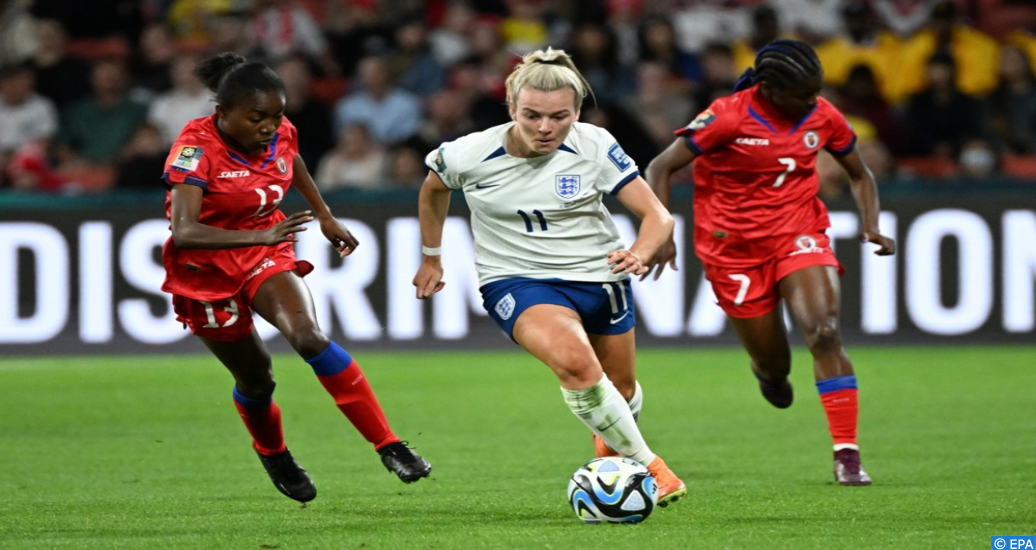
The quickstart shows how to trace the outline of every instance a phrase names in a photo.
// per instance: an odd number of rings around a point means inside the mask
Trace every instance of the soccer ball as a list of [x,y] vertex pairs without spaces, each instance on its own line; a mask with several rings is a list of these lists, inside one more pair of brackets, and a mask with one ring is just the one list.
[[568,499],[577,517],[587,523],[635,523],[645,520],[656,507],[658,490],[656,480],[643,464],[627,458],[606,457],[594,459],[580,467],[573,475],[568,485]]

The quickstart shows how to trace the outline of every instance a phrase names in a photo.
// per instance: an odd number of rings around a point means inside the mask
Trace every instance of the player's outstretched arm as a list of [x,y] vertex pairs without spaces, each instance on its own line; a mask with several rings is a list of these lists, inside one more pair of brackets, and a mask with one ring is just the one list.
[[250,230],[230,230],[213,227],[199,222],[204,190],[200,187],[184,183],[176,183],[171,187],[171,207],[170,218],[173,242],[180,249],[226,249],[265,245],[271,246],[285,242],[297,242],[296,233],[307,229],[303,226],[314,219],[310,210],[293,214],[272,228],[260,231]]
[[[661,153],[650,162],[645,173],[647,181],[663,207],[668,211],[671,197],[671,180],[672,174],[690,164],[695,158],[694,153],[685,146],[682,138],[675,140]],[[645,263],[649,269],[640,276],[642,281],[654,270],[653,279],[657,280],[667,265],[676,271],[676,256],[677,252],[671,231],[670,236]]]
[[861,218],[863,229],[860,240],[876,244],[880,247],[874,253],[878,255],[891,255],[895,253],[895,242],[892,238],[882,235],[879,230],[878,221],[880,210],[877,187],[873,174],[866,164],[855,147],[849,154],[834,157],[850,177],[851,190]]
[[[670,213],[662,204],[643,178],[638,176],[621,189],[616,196],[629,210],[641,220],[637,238],[628,251],[615,251],[608,255],[609,264],[613,266],[611,271],[645,276],[651,271],[646,260],[656,257],[663,246],[671,240],[675,223]],[[672,260],[675,268],[675,249]]]
[[421,299],[429,298],[444,287],[441,257],[442,232],[449,208],[451,189],[446,186],[435,172],[429,171],[421,188],[419,196],[419,218],[422,246],[422,262],[413,280],[413,284],[416,288],[416,298]]
[[303,196],[310,205],[320,223],[321,231],[339,253],[341,258],[352,253],[358,245],[358,241],[344,225],[334,217],[321,195],[301,156],[296,155],[293,162],[292,184]]

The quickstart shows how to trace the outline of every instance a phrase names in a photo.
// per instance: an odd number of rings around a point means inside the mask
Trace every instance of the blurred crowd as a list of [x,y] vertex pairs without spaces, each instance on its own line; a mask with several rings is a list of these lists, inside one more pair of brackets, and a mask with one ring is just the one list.
[[[287,86],[286,116],[299,128],[300,153],[321,188],[416,188],[425,177],[424,155],[444,141],[509,120],[504,102],[504,80],[522,53],[549,45],[568,51],[593,87],[595,98],[584,104],[582,120],[608,128],[642,168],[673,139],[672,131],[684,125],[714,99],[726,95],[759,48],[775,38],[792,37],[814,44],[825,68],[825,96],[845,113],[859,136],[859,148],[881,181],[912,176],[983,181],[990,178],[1036,179],[1036,5],[1028,0],[260,0],[0,0],[0,187],[30,192],[102,192],[115,189],[157,189],[170,144],[186,121],[213,113],[210,94],[191,73],[197,61],[212,53],[231,50],[274,67]],[[819,165],[825,196],[846,193],[834,160],[823,156]]]

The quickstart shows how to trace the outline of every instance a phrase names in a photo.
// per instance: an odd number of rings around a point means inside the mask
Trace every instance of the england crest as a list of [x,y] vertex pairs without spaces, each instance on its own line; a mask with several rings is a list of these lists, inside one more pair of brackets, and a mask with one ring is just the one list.
[[511,293],[509,293],[498,301],[494,308],[496,312],[502,320],[508,320],[513,314],[515,306],[515,301]]
[[557,195],[564,199],[571,199],[578,195],[581,188],[580,175],[555,175],[555,191]]

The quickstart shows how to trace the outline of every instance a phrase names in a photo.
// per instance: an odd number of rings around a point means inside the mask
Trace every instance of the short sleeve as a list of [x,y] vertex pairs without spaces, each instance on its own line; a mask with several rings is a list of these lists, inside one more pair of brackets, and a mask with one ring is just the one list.
[[675,135],[684,137],[686,146],[696,155],[704,154],[729,140],[732,135],[732,129],[737,127],[736,112],[728,108],[717,100],[704,111],[700,113],[685,127],[674,132]]
[[451,169],[450,163],[454,156],[449,154],[447,150],[450,144],[445,143],[436,150],[430,152],[425,158],[425,165],[431,170],[437,174],[444,184],[451,189],[459,189],[462,185],[457,174],[456,165]]
[[834,107],[830,105],[824,106],[828,112],[828,116],[830,131],[830,135],[824,147],[828,152],[837,157],[839,157],[849,154],[853,149],[856,143],[857,137],[851,126],[842,114]]
[[619,143],[608,131],[598,128],[600,132],[600,148],[598,154],[602,163],[602,168],[599,183],[602,187],[602,191],[614,195],[618,193],[624,186],[641,174],[636,164],[624,151]]
[[186,183],[204,188],[208,188],[210,158],[206,154],[203,147],[195,145],[186,145],[176,144],[167,158],[163,179],[168,186],[177,183]]

